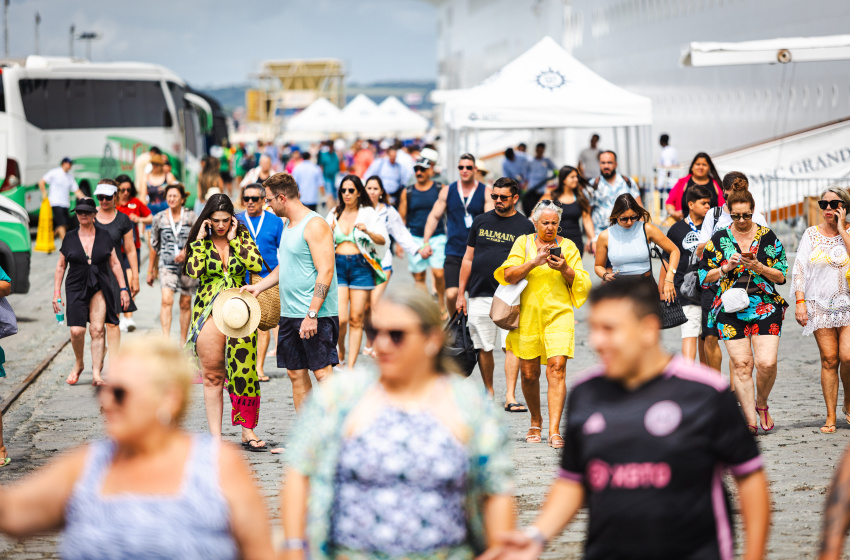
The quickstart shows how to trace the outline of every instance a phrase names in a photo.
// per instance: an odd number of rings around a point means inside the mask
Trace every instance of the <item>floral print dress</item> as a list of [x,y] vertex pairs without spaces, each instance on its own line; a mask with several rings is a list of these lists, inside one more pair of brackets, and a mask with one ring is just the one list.
[[[210,238],[189,242],[186,270],[189,277],[200,280],[200,285],[194,299],[191,323],[186,348],[197,356],[196,343],[206,321],[210,316],[216,296],[224,290],[245,285],[246,271],[260,272],[262,259],[259,250],[246,228],[240,227],[235,238],[229,242],[230,250],[226,267]],[[251,429],[257,426],[260,401],[260,391],[257,370],[257,331],[243,338],[226,337],[225,354],[227,388],[232,404],[231,423]]]
[[[726,340],[741,339],[756,335],[781,335],[781,327],[787,303],[776,290],[774,283],[755,272],[748,271],[742,266],[737,267],[729,273],[721,277],[718,288],[705,280],[709,271],[724,266],[734,254],[743,252],[734,238],[730,228],[724,228],[715,233],[705,247],[700,265],[699,276],[703,289],[717,289],[706,323],[709,328],[717,327],[719,338]],[[785,249],[773,231],[764,226],[758,226],[754,239],[748,250],[756,253],[757,260],[766,266],[780,271],[785,275],[788,267]],[[726,290],[740,285],[739,280],[747,274],[752,274],[749,286],[749,296],[750,304],[747,308],[735,313],[726,313],[722,308],[721,296]]]

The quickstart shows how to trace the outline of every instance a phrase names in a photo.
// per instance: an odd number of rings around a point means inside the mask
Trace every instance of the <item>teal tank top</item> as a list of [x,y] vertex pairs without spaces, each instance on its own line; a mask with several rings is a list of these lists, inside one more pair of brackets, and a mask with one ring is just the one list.
[[[312,300],[317,274],[309,247],[304,237],[304,230],[309,221],[315,219],[324,220],[315,212],[311,212],[294,227],[284,227],[279,245],[280,279],[279,285],[281,304],[281,317],[300,318],[306,317]],[[338,315],[338,292],[336,274],[334,270],[327,297],[318,313],[318,317],[332,317]]]

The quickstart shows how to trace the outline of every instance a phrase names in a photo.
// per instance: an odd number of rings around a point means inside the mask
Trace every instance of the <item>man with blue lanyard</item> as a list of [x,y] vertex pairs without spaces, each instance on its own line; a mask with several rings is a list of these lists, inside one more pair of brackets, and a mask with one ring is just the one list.
[[455,314],[461,265],[466,251],[469,232],[475,217],[493,209],[492,189],[484,184],[475,180],[476,169],[474,156],[468,153],[460,156],[458,165],[460,180],[442,188],[437,201],[428,217],[424,231],[423,244],[420,254],[423,258],[428,258],[432,252],[429,242],[444,215],[446,216],[446,230],[447,240],[445,250],[444,270],[446,291],[446,306],[450,317]]
[[[261,183],[252,183],[242,189],[242,199],[245,211],[237,214],[237,218],[247,226],[265,262],[259,274],[263,279],[278,266],[278,250],[283,229],[283,221],[273,213],[263,210],[263,203],[265,196],[265,190]],[[264,374],[264,362],[271,338],[271,331],[258,330],[257,362],[258,378],[261,382],[269,381],[269,377]],[[274,328],[275,338],[277,334],[277,327]],[[245,280],[250,284],[250,277]]]
[[399,190],[408,184],[413,174],[411,170],[398,161],[396,156],[399,148],[398,144],[393,144],[387,149],[386,154],[382,157],[373,161],[362,177],[364,184],[370,176],[376,175],[380,177],[384,187],[390,198],[393,205],[397,207]]

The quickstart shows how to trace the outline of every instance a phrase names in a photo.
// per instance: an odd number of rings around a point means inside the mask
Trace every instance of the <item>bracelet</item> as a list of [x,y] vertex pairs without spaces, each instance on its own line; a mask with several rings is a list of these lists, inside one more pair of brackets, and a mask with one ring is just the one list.
[[797,301],[796,299],[796,304],[800,304],[801,303],[805,304],[806,302],[806,300],[804,299],[798,299]]
[[547,540],[540,529],[533,525],[525,528],[523,532],[528,538],[538,544],[542,547],[545,548]]
[[129,293],[129,289],[126,287],[122,287],[121,286],[120,291],[128,291]]
[[282,550],[308,550],[308,544],[305,539],[291,538],[285,539],[280,548]]
[[667,279],[664,280],[666,281],[664,282],[673,284],[674,282],[674,281]]

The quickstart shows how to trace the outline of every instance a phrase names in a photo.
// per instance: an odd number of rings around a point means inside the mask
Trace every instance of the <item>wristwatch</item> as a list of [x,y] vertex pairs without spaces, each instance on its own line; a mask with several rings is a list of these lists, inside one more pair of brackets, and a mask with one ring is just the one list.
[[307,316],[307,318],[312,319],[316,319],[317,317],[317,312],[312,310],[309,310]]
[[547,540],[540,529],[533,525],[525,528],[523,532],[528,538],[543,548],[545,548],[547,544]]

